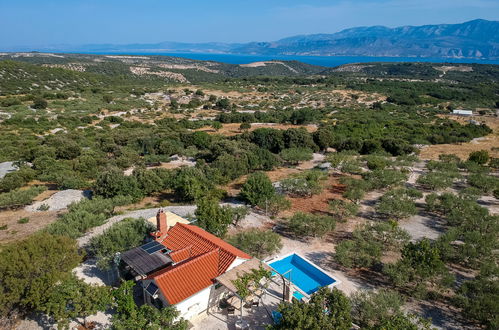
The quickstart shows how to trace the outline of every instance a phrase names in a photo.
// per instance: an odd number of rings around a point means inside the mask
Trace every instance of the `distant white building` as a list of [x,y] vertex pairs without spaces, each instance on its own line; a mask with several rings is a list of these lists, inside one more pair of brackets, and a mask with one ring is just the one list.
[[474,115],[473,114],[473,111],[471,110],[453,110],[453,115],[470,116]]

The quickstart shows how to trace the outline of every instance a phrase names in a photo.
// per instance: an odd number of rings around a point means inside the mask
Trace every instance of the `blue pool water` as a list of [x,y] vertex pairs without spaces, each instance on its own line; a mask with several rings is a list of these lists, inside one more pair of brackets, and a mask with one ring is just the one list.
[[272,268],[282,275],[303,291],[308,294],[311,294],[317,291],[321,287],[330,285],[336,281],[328,275],[306,260],[295,254],[293,254],[285,258],[276,261],[269,264]]

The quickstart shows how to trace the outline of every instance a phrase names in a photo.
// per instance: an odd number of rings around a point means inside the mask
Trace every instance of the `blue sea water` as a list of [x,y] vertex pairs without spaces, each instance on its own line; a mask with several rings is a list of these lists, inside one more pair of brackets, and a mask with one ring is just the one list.
[[311,294],[315,292],[320,288],[324,286],[327,286],[335,282],[335,280],[298,255],[293,254],[287,257],[268,264],[277,272],[289,280],[307,294]]
[[[346,64],[355,63],[380,62],[422,62],[445,63],[469,63],[492,64],[499,64],[499,60],[470,59],[450,58],[433,58],[411,57],[380,57],[358,56],[295,56],[273,55],[269,56],[261,55],[228,54],[200,53],[138,53],[129,52],[125,53],[112,53],[112,55],[159,55],[179,57],[197,60],[212,61],[234,64],[246,64],[254,62],[276,60],[290,61],[294,60],[314,65],[329,67],[334,67]],[[91,52],[94,54],[111,54],[109,53]]]

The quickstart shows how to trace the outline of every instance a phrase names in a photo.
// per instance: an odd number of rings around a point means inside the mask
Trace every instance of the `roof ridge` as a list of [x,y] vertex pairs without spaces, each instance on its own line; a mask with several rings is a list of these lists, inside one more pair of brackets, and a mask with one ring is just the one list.
[[[251,259],[252,257],[243,251],[231,245],[220,238],[206,231],[200,227],[194,225],[188,224],[178,223],[175,225],[178,225],[187,230],[201,239],[210,243],[220,249],[236,257],[240,257],[239,255],[232,252],[226,248],[219,244],[220,243],[227,245],[232,249],[234,249],[241,253],[245,255]],[[191,228],[197,228],[195,229],[203,230],[206,235],[207,236],[204,236],[200,234]],[[214,242],[211,238],[212,238],[219,242]]]

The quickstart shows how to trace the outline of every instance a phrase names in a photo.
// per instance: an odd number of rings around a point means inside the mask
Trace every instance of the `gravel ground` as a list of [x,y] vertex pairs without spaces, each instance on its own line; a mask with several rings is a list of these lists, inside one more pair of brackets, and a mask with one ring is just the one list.
[[411,237],[411,241],[418,241],[424,238],[427,238],[431,240],[436,240],[442,234],[443,230],[442,220],[425,213],[421,213],[411,217],[407,219],[399,220],[399,227],[407,231]]
[[69,189],[57,192],[45,200],[36,202],[31,205],[28,205],[24,210],[31,212],[38,212],[40,207],[43,205],[47,205],[49,207],[47,211],[55,211],[65,209],[73,202],[77,202],[84,198],[89,198],[89,192],[85,191]]
[[7,173],[17,171],[18,169],[17,167],[13,166],[14,162],[2,162],[4,163],[0,163],[0,179],[2,179]]
[[89,284],[104,285],[110,285],[116,284],[117,279],[117,274],[111,270],[109,271],[103,271],[98,268],[96,262],[98,261],[95,259],[87,259],[78,266],[73,271],[76,276],[84,281]]

